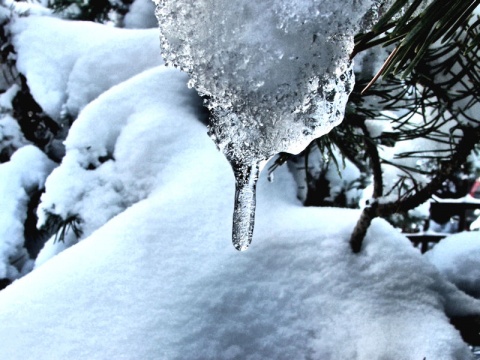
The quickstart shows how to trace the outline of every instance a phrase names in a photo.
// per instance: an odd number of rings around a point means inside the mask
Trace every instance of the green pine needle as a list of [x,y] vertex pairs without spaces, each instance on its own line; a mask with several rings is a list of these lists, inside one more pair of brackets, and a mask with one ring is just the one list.
[[[369,48],[382,44],[386,46],[397,43],[395,53],[382,68],[379,75],[386,76],[391,73],[396,74],[401,73],[403,78],[407,77],[419,63],[432,45],[439,41],[443,44],[449,42],[461,28],[466,26],[475,8],[480,5],[480,0],[459,0],[455,1],[441,0],[433,0],[428,5],[426,0],[415,0],[408,6],[408,0],[396,0],[369,33],[356,36],[356,46],[352,55]],[[465,51],[471,51],[480,45],[480,36],[472,38]]]

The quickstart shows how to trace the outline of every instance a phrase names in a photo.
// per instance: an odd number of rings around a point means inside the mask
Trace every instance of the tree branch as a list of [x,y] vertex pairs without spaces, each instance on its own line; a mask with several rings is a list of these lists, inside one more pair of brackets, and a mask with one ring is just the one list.
[[[397,213],[406,212],[420,205],[429,199],[441,186],[444,181],[466,162],[468,156],[480,140],[480,126],[475,127],[462,127],[463,136],[457,144],[450,160],[442,163],[437,173],[426,186],[401,200],[388,203],[379,203],[375,202],[364,209],[355,227],[350,240],[350,244],[353,252],[356,253],[360,252],[362,244],[368,228],[375,217],[385,217]],[[383,190],[380,162],[376,147],[366,137],[365,144],[367,147],[367,151],[372,162],[372,166],[374,173],[374,198],[380,197]],[[374,148],[369,148],[371,144]]]
[[376,216],[388,216],[395,213],[401,212],[405,212],[418,206],[427,201],[441,186],[444,181],[466,162],[468,156],[480,140],[480,126],[475,127],[463,127],[463,136],[456,146],[453,154],[450,160],[442,163],[438,172],[427,185],[420,190],[405,198],[396,202],[381,204],[380,203],[376,210]]
[[[366,151],[370,159],[372,171],[373,171],[374,185],[373,198],[376,199],[383,195],[383,181],[380,157],[376,146],[369,134],[368,130],[363,122],[360,127],[364,134],[364,143]],[[354,253],[360,252],[363,240],[372,221],[376,216],[377,208],[378,204],[375,200],[374,203],[364,208],[351,236],[350,241],[350,245]]]

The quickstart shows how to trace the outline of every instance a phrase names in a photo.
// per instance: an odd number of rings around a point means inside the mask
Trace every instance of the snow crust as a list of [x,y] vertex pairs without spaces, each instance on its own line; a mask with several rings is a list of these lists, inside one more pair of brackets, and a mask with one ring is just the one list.
[[[259,183],[257,238],[262,239],[247,253],[237,253],[225,239],[230,237],[230,214],[233,191],[231,169],[205,133],[205,128],[198,119],[197,96],[180,84],[184,74],[158,66],[109,91],[85,109],[67,140],[67,156],[60,168],[75,168],[71,163],[90,158],[79,150],[86,144],[87,132],[101,146],[113,148],[115,159],[99,165],[92,173],[101,170],[141,184],[124,185],[132,192],[142,192],[141,182],[149,183],[143,199],[130,206],[83,240],[0,292],[0,339],[0,358],[45,359],[208,359],[294,359],[298,358],[335,359],[471,359],[470,351],[446,317],[480,312],[479,303],[461,292],[443,278],[411,245],[408,240],[383,221],[376,219],[369,230],[362,253],[353,255],[347,241],[360,212],[342,209],[302,207],[296,198],[293,178],[285,167],[277,169],[273,184],[261,177]],[[100,216],[104,208],[117,206],[117,198],[110,198],[110,191],[98,191],[98,203],[91,202],[91,212]],[[109,104],[121,104],[128,98],[130,105],[117,125],[106,114],[113,109]],[[77,169],[65,181],[88,174]],[[91,132],[93,118],[97,119],[98,132]],[[171,97],[158,95],[171,92]],[[86,197],[76,201],[91,201]]]
[[[17,52],[17,66],[19,71],[26,76],[32,95],[48,115],[58,120],[63,111],[75,118],[79,111],[87,104],[109,88],[147,69],[163,63],[160,54],[157,30],[121,29],[95,23],[76,21],[67,21],[51,17],[29,16],[22,18],[17,18],[11,26],[13,44]],[[49,45],[45,46],[45,39],[49,39]]]

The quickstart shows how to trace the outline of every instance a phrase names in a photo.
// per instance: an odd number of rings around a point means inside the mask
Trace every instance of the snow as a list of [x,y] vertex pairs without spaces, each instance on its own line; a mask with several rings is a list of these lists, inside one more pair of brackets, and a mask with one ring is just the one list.
[[[277,174],[276,190],[267,188],[275,200],[259,207],[259,214],[270,226],[259,226],[262,240],[256,248],[245,256],[233,253],[224,241],[228,234],[227,221],[231,191],[224,191],[226,170],[224,166],[216,175],[187,178],[182,174],[176,176],[154,196],[132,207],[89,238],[7,289],[0,297],[0,316],[6,326],[0,333],[10,339],[0,353],[5,359],[14,354],[23,358],[72,358],[106,359],[111,358],[226,358],[230,355],[242,358],[297,358],[306,354],[323,359],[353,358],[368,359],[389,356],[396,359],[429,357],[439,359],[468,358],[468,350],[461,345],[457,334],[444,318],[442,300],[434,289],[441,281],[402,237],[392,237],[391,228],[380,222],[372,229],[365,253],[359,256],[350,254],[346,240],[358,213],[327,209],[304,209],[279,194],[290,181],[287,174]],[[222,165],[215,151],[204,144],[209,151],[197,151],[194,158],[203,166]],[[335,222],[330,220],[339,215],[348,223],[340,232]],[[266,210],[274,204],[277,211]],[[52,336],[60,330],[63,336]]]
[[19,148],[29,143],[25,138],[17,121],[12,116],[13,107],[12,106],[12,101],[19,89],[18,85],[14,84],[6,89],[7,90],[0,95],[0,155],[3,162],[6,159],[10,159],[11,155]]
[[[47,8],[45,2],[49,0],[41,0],[39,1],[35,0],[25,1],[7,0],[3,0],[2,3],[3,6],[8,9],[13,9],[16,13],[20,14],[37,15],[53,15],[52,10]],[[4,10],[0,10],[3,12]]]
[[[450,66],[448,71],[437,74],[438,82],[446,84],[454,78],[461,79],[456,81],[450,90],[451,92],[456,94],[458,98],[455,102],[454,107],[460,110],[455,114],[458,118],[457,121],[464,126],[476,126],[476,119],[480,110],[480,104],[470,90],[467,84],[472,81],[471,74],[465,73],[461,66],[458,62],[454,62],[452,66]],[[480,7],[476,5],[476,8],[472,10],[472,16],[469,20],[469,26],[473,26],[475,22],[480,14]],[[445,63],[455,52],[451,50],[449,53],[444,53],[437,61],[438,64]],[[466,39],[459,39],[460,42]],[[476,54],[478,56],[478,49]]]
[[[431,177],[421,172],[410,172],[408,178],[405,174],[405,170],[401,167],[417,169],[429,169],[428,156],[438,156],[437,152],[450,150],[450,145],[446,143],[425,138],[420,137],[418,138],[401,141],[396,142],[395,147],[390,147],[384,146],[380,148],[380,157],[396,165],[387,164],[383,164],[382,168],[383,172],[384,194],[390,194],[379,201],[386,202],[390,202],[395,201],[412,188],[419,185],[423,186],[427,184],[431,181]],[[414,128],[425,122],[421,114],[415,114],[409,121],[407,127]],[[405,186],[398,188],[398,180],[406,177]],[[407,157],[403,157],[402,154],[411,152],[418,156]],[[444,125],[442,129],[448,133],[449,126]],[[419,158],[420,154],[427,158]],[[452,121],[448,125],[453,126]]]
[[[455,360],[472,358],[470,350],[450,323],[448,317],[480,314],[480,302],[457,289],[400,234],[383,220],[375,219],[367,234],[362,252],[353,255],[347,242],[360,213],[356,210],[303,207],[295,196],[295,183],[286,166],[276,169],[274,183],[268,183],[266,173],[259,181],[256,240],[248,253],[237,253],[230,244],[232,200],[234,196],[233,177],[230,166],[207,134],[199,106],[201,100],[187,85],[187,75],[161,65],[136,67],[136,54],[127,50],[138,45],[135,40],[115,40],[117,35],[132,34],[103,26],[45,18],[30,17],[17,20],[15,26],[18,55],[37,100],[58,115],[71,96],[68,89],[89,79],[92,87],[101,86],[81,100],[70,101],[81,111],[66,140],[67,153],[61,165],[44,181],[54,166],[39,150],[29,145],[19,149],[8,163],[0,165],[0,192],[2,199],[0,231],[12,231],[12,237],[0,235],[1,240],[13,238],[19,244],[25,205],[30,191],[46,186],[39,212],[48,211],[63,216],[79,215],[83,234],[79,240],[69,231],[64,244],[49,240],[36,262],[37,268],[0,292],[0,359],[296,359],[300,358],[333,359]],[[136,68],[107,84],[104,78],[90,74],[91,67],[77,65],[86,77],[72,77],[74,66],[86,55],[93,57],[102,48],[103,63]],[[2,242],[0,253],[5,259],[17,247]],[[53,41],[27,44],[36,38],[33,29]],[[55,65],[59,81],[49,77]],[[60,58],[45,60],[45,54],[57,54]],[[157,45],[158,39],[145,50],[145,55]],[[138,43],[148,43],[144,36],[137,35]],[[69,44],[65,50],[58,38]],[[4,270],[20,273],[23,269]]]
[[[57,120],[63,111],[75,118],[79,111],[87,104],[109,88],[147,69],[162,64],[158,39],[159,35],[157,29],[120,29],[94,23],[77,21],[67,21],[50,17],[30,16],[16,19],[11,27],[13,38],[12,42],[18,52],[17,59],[18,70],[27,77],[29,87],[33,96],[48,115]],[[49,45],[45,45],[44,39],[49,39]]]
[[480,203],[480,199],[474,197],[469,194],[468,194],[463,197],[457,198],[440,198],[436,196],[432,196],[432,200],[436,202],[458,203],[473,204],[478,204]]
[[[369,135],[373,138],[381,136],[383,132],[392,132],[393,130],[391,121],[381,120],[376,119],[374,120],[367,120],[366,119],[365,124],[368,130]],[[391,116],[396,116],[393,114],[391,114]]]
[[[359,179],[361,174],[357,167],[347,158],[343,158],[337,147],[333,146],[331,156],[338,160],[338,164],[333,160],[323,155],[317,146],[310,149],[308,155],[308,170],[311,182],[316,181],[323,175],[329,183],[329,195],[324,200],[333,202],[342,192],[346,198],[346,205],[353,208],[357,207],[362,198],[367,196],[364,190],[360,189]],[[307,199],[308,191],[307,177],[305,165],[305,158],[303,157],[295,160],[291,165],[290,169],[294,174],[297,184],[297,198],[303,202]],[[371,194],[367,197],[370,198]]]
[[426,253],[427,259],[436,266],[443,276],[453,283],[460,289],[473,296],[480,298],[480,231],[473,231],[471,232],[464,232],[448,236],[444,239],[431,250]]
[[33,191],[42,189],[46,178],[56,165],[36,147],[30,145],[23,147],[15,152],[9,162],[0,164],[0,203],[2,204],[0,212],[0,279],[8,278],[12,280],[17,278],[31,269],[32,263],[26,250],[23,246],[24,242],[24,222],[26,217],[28,202]]
[[19,148],[27,144],[28,143],[23,134],[17,121],[10,116],[8,113],[0,117],[0,154],[8,158]]
[[18,85],[14,84],[6,89],[6,91],[1,94],[0,95],[0,108],[2,112],[10,110],[13,110],[12,105],[12,101],[15,96],[20,89]]
[[476,231],[480,230],[480,215],[477,219],[470,224],[470,230],[478,230]]
[[[82,234],[86,237],[94,230],[130,205],[146,197],[165,179],[160,175],[170,163],[170,152],[181,153],[185,144],[178,140],[179,132],[187,134],[188,130],[176,124],[165,125],[163,119],[181,119],[191,116],[192,108],[201,113],[201,100],[193,90],[186,89],[187,76],[177,71],[173,71],[161,66],[145,72],[109,90],[87,106],[73,125],[65,142],[67,153],[61,164],[48,179],[39,212],[39,223],[44,224],[48,219],[46,215],[54,214],[66,219],[72,216],[79,217]],[[158,143],[166,146],[165,151],[158,147]],[[152,102],[152,93],[159,100]],[[110,160],[101,162],[102,157]]]
[[155,6],[152,0],[136,0],[130,5],[129,12],[125,15],[124,22],[124,28],[134,28],[138,29],[143,28],[157,28],[158,24],[155,15]]
[[[349,248],[348,239],[360,212],[329,208],[305,208],[296,200],[294,180],[285,167],[277,169],[273,184],[262,177],[259,183],[257,241],[249,253],[238,253],[229,245],[231,200],[233,196],[232,175],[228,163],[216,149],[198,118],[198,109],[192,106],[177,106],[197,102],[190,89],[179,87],[185,75],[158,66],[109,91],[84,110],[67,141],[67,156],[60,168],[69,168],[68,163],[85,157],[77,151],[88,131],[101,146],[114,141],[115,163],[120,177],[150,184],[144,198],[123,211],[82,241],[53,258],[0,293],[0,336],[4,345],[0,348],[0,358],[45,359],[151,359],[260,358],[379,359],[470,359],[470,351],[446,317],[480,312],[479,303],[459,291],[439,275],[411,245],[409,241],[382,220],[376,220],[368,232],[364,250],[356,256]],[[113,108],[102,104],[129,98],[129,112],[116,124],[105,114]],[[95,214],[117,205],[106,191],[96,193],[98,203],[90,209]],[[87,124],[97,118],[100,131],[93,134]],[[162,100],[161,91],[180,97],[177,103],[172,103],[173,95]],[[105,162],[92,172],[115,165]],[[115,129],[112,133],[102,130],[102,126]],[[129,149],[132,157],[120,155]],[[133,193],[137,184],[128,184]]]

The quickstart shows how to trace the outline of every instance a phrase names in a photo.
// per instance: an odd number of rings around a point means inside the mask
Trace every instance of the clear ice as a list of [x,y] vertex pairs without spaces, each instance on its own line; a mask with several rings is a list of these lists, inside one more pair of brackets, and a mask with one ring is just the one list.
[[235,248],[240,251],[247,250],[252,240],[254,225],[254,221],[256,201],[256,185],[260,171],[260,163],[255,163],[250,165],[238,164],[233,163],[232,166],[234,173],[236,182],[234,210],[233,217],[232,242]]
[[255,209],[255,187],[260,169],[260,165],[279,152],[299,153],[314,139],[327,133],[342,121],[346,104],[354,82],[352,66],[349,56],[353,48],[353,36],[374,21],[378,7],[385,1],[377,0],[234,0],[156,0],[156,12],[159,23],[162,53],[167,65],[173,65],[190,74],[190,85],[206,98],[205,105],[210,109],[212,116],[209,134],[231,164],[236,180],[236,187],[232,238],[235,249],[246,250],[252,239]]

